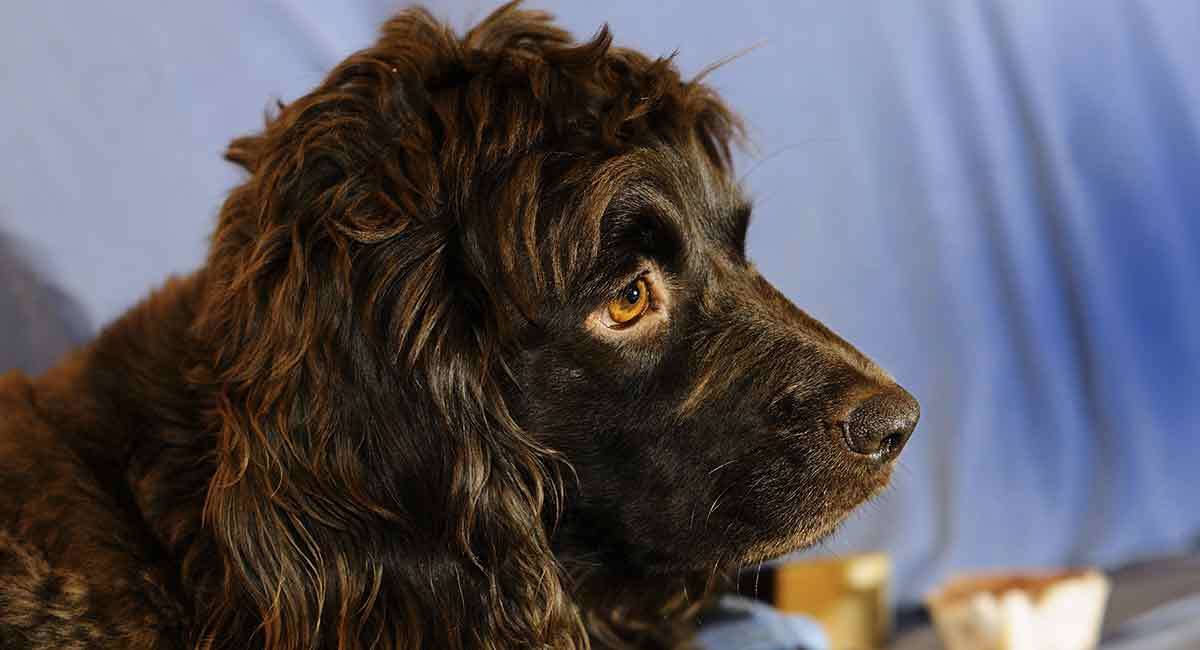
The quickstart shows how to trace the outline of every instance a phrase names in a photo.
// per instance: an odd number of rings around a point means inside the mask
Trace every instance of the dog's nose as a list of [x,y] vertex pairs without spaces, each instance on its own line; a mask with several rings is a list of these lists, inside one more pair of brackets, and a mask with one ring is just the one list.
[[871,395],[850,409],[843,423],[846,444],[851,451],[868,456],[880,461],[889,461],[897,456],[912,434],[920,415],[920,405],[909,393],[898,385],[884,392]]

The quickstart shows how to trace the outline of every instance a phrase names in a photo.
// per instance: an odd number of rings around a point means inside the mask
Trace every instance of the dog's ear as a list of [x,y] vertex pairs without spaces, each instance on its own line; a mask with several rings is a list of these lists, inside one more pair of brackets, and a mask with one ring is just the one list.
[[204,275],[205,293],[194,331],[211,348],[211,367],[201,372],[217,394],[213,417],[218,439],[216,470],[208,491],[204,514],[222,552],[226,573],[224,590],[207,603],[211,646],[244,647],[250,639],[227,635],[228,628],[258,634],[268,648],[344,647],[585,647],[585,634],[549,547],[543,516],[559,489],[558,460],[515,423],[506,404],[506,351],[493,298],[462,266],[458,227],[438,212],[445,192],[436,141],[454,136],[413,110],[424,101],[421,84],[404,87],[407,65],[453,51],[448,34],[421,12],[409,12],[389,26],[426,32],[403,52],[398,44],[357,54],[336,68],[316,91],[281,109],[262,133],[235,141],[228,155],[252,173],[224,204]]

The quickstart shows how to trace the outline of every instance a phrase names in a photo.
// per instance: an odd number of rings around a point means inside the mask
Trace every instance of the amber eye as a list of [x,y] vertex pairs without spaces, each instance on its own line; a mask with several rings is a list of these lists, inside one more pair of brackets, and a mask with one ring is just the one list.
[[608,314],[613,321],[620,325],[630,324],[645,312],[649,304],[649,293],[644,279],[639,278],[623,289],[619,297],[608,304]]

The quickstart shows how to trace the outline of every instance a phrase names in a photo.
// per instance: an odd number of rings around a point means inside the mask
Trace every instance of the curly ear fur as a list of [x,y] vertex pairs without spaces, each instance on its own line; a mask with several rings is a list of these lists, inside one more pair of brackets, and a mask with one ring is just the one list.
[[226,201],[206,271],[211,284],[194,331],[213,343],[220,429],[217,465],[204,510],[232,575],[209,615],[210,647],[245,647],[249,639],[219,636],[249,616],[263,621],[258,633],[269,648],[340,647],[439,648],[585,647],[586,639],[579,615],[570,604],[541,519],[550,494],[559,492],[558,460],[513,423],[502,394],[503,367],[497,321],[485,295],[465,277],[455,225],[440,212],[445,191],[429,127],[411,107],[422,86],[404,82],[438,53],[457,52],[458,44],[425,13],[416,10],[388,23],[380,47],[350,57],[316,91],[280,111],[262,134],[234,142],[227,156],[253,173]]
[[[539,198],[553,184],[565,198],[550,214],[573,207],[598,216],[602,208],[565,195],[585,184],[597,152],[632,134],[656,130],[695,140],[723,168],[737,123],[705,87],[681,83],[669,60],[650,61],[633,52],[611,49],[607,31],[578,47],[542,13],[516,11],[510,3],[460,39],[422,10],[409,10],[386,24],[376,46],[349,57],[311,94],[280,108],[261,133],[235,140],[226,156],[251,174],[226,200],[204,272],[205,289],[191,334],[211,346],[211,365],[191,378],[213,389],[218,450],[203,512],[224,563],[210,602],[198,602],[208,648],[242,648],[258,642],[272,649],[588,647],[583,614],[571,598],[569,580],[552,553],[544,519],[561,504],[564,462],[516,423],[510,411],[512,331],[530,314],[549,282],[564,291],[568,266],[583,264],[596,243],[537,219]],[[587,154],[554,160],[536,153],[537,144],[553,139]]]

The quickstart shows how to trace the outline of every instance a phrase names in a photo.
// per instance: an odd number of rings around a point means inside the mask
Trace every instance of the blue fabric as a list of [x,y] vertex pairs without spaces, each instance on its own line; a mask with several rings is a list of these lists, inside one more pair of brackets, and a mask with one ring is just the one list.
[[[766,44],[709,77],[751,125],[760,150],[741,162],[757,204],[749,251],[765,275],[796,301],[884,365],[922,401],[924,417],[888,493],[856,514],[820,551],[886,550],[895,558],[897,597],[913,601],[941,577],[959,568],[1117,562],[1184,546],[1200,532],[1200,471],[1200,67],[1200,2],[1139,0],[972,0],[713,3],[618,0],[592,3],[541,2],[583,37],[608,20],[619,42],[664,55],[677,48],[686,73],[761,41]],[[70,5],[19,0],[0,6],[0,224],[30,242],[97,323],[117,315],[170,271],[186,271],[200,263],[214,212],[237,174],[218,157],[229,137],[257,128],[270,98],[296,98],[342,56],[368,43],[392,1],[162,3],[145,0]],[[491,9],[492,3],[458,0],[428,3],[461,27]]]
[[729,596],[721,599],[716,609],[703,617],[696,641],[703,650],[826,650],[830,647],[828,639],[820,625],[807,617],[783,613],[761,602],[734,596]]

